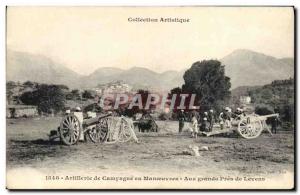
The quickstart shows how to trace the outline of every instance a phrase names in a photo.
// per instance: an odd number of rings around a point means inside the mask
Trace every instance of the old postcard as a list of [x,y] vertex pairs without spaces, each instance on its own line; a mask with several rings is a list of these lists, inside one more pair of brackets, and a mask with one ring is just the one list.
[[294,7],[95,7],[37,7],[8,6],[6,13],[6,129],[7,189],[229,189],[295,189],[295,138]]

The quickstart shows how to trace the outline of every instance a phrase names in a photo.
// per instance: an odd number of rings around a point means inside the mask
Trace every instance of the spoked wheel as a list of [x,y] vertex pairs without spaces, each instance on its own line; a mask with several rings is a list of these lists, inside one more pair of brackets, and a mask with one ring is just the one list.
[[93,143],[98,143],[106,142],[109,129],[109,118],[101,118],[97,124],[88,131],[88,134]]
[[76,143],[79,139],[81,131],[81,124],[77,117],[75,115],[71,114],[70,114],[66,116],[65,116],[62,121],[60,125],[60,137],[62,142],[67,145],[72,145]]
[[261,122],[257,117],[257,115],[252,115],[254,116],[249,116],[241,118],[241,119],[238,124],[238,129],[237,129],[239,134],[243,137],[247,139],[251,139],[256,138],[260,135],[263,129],[262,123]]
[[129,141],[132,137],[131,128],[133,128],[133,126],[126,120],[122,118],[121,120],[122,120],[120,124],[119,130],[118,141],[121,142],[125,142]]

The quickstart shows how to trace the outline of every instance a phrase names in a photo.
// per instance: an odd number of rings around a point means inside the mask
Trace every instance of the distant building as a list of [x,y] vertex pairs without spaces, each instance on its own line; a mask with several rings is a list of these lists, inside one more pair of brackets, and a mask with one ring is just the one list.
[[37,116],[38,114],[37,106],[25,105],[7,105],[6,110],[6,117],[9,118],[15,118],[26,117],[30,117]]
[[240,103],[243,104],[250,104],[251,102],[251,97],[249,96],[240,96]]
[[131,86],[121,81],[115,81],[117,82],[112,82],[105,84],[98,85],[97,87],[93,89],[93,90],[97,92],[97,95],[109,94],[126,93],[131,92],[132,88]]

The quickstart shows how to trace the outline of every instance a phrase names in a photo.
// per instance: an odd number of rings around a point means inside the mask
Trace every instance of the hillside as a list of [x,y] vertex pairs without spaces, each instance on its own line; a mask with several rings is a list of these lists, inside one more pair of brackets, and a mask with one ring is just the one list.
[[[135,89],[142,88],[152,89],[168,91],[172,88],[183,85],[183,75],[186,69],[179,71],[170,70],[162,73],[158,73],[147,68],[135,67],[125,70],[119,68],[107,67],[103,67],[99,68],[89,75],[85,76],[79,75],[62,64],[57,63],[53,60],[41,55],[35,55],[23,52],[19,52],[7,50],[7,81],[19,81],[23,82],[28,80],[43,83],[63,84],[73,88],[91,88],[98,85],[121,80],[133,86]],[[291,58],[285,58],[279,59],[256,52],[248,50],[236,50],[220,60],[225,66],[225,72],[231,79],[232,89],[241,86],[260,86],[271,82],[274,80],[287,79],[294,76],[294,60]]]
[[263,86],[249,91],[249,95],[251,96],[252,100],[252,101],[256,107],[266,108],[271,111],[274,112],[279,113],[280,117],[282,121],[289,122],[288,126],[293,126],[294,122],[295,108],[294,109],[295,103],[294,95],[295,91],[294,84],[294,79],[289,79],[287,80],[278,80],[274,81],[270,84],[265,85]]
[[248,96],[250,91],[260,88],[262,86],[241,86],[237,87],[232,90],[231,91],[231,96],[233,97]]
[[110,83],[110,82],[114,81],[119,80],[118,75],[120,75],[124,70],[116,68],[108,67],[103,67],[105,68],[100,68],[95,71],[89,75],[87,76],[82,76],[80,86],[82,88],[87,88],[94,87],[100,84]]
[[177,86],[182,85],[183,81],[182,77],[183,73],[175,71],[168,71],[161,73],[154,72],[146,68],[136,67],[126,70],[110,67],[104,67],[98,69],[89,75],[85,76],[80,75],[69,69],[65,66],[56,62],[51,59],[41,55],[35,55],[28,53],[9,50],[7,52],[7,68],[6,73],[7,77],[7,81],[18,81],[22,82],[29,81],[44,83],[63,84],[68,86],[71,88],[91,88],[98,85],[116,81],[117,80],[122,80],[126,83],[130,84],[135,88],[145,88],[161,90],[168,90]]
[[225,70],[226,74],[231,78],[232,88],[235,88],[239,86],[249,86],[264,85],[269,83],[274,80],[287,79],[294,76],[294,60],[291,58],[278,59],[274,57],[265,55],[264,54],[248,50],[235,50],[235,51],[221,59],[221,61],[225,66]]
[[6,81],[18,81],[22,82],[27,81],[32,81],[42,83],[64,84],[70,87],[76,87],[78,82],[80,81],[80,75],[69,69],[61,64],[59,64],[44,56],[40,55],[34,55],[23,52],[19,52],[8,50],[7,52]]
[[[182,72],[172,71],[167,71],[162,73],[158,73],[150,70],[146,68],[136,67],[134,67],[127,70],[125,70],[111,74],[102,78],[101,77],[103,68],[100,68],[93,73],[92,72],[93,77],[89,77],[90,82],[93,81],[93,82],[97,82],[98,84],[102,84],[118,80],[121,80],[131,85],[136,89],[141,88],[147,88],[159,90],[168,90],[174,87],[182,85],[183,81],[182,77],[183,73]],[[101,79],[96,80],[92,79],[96,77],[100,78]]]
[[249,94],[252,98],[254,103],[259,104],[267,104],[272,105],[274,108],[283,104],[294,104],[294,89],[295,91],[294,84],[294,79],[289,79],[287,80],[276,80],[269,84],[250,90],[249,89]]

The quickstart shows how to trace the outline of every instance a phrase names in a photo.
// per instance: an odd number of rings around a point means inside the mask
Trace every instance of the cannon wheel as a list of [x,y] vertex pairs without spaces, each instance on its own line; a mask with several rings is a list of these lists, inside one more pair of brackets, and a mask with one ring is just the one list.
[[240,119],[242,120],[239,121],[237,130],[239,134],[243,137],[247,139],[253,139],[259,137],[263,129],[262,123],[261,122],[257,116],[258,115],[255,115],[251,116],[247,116]]
[[73,114],[68,114],[70,115],[65,116],[62,121],[60,125],[60,131],[59,129],[61,141],[65,144],[67,145],[71,145],[76,144],[79,139],[80,135],[82,131],[81,128],[81,124],[77,117]]
[[134,127],[129,122],[123,118],[120,120],[122,120],[119,128],[120,128],[118,137],[118,141],[121,142],[125,142],[129,141],[132,137],[132,134],[130,128],[133,130]]
[[88,134],[92,142],[97,143],[102,143],[106,141],[109,130],[109,118],[105,117],[106,118],[100,118],[98,123],[88,131]]

